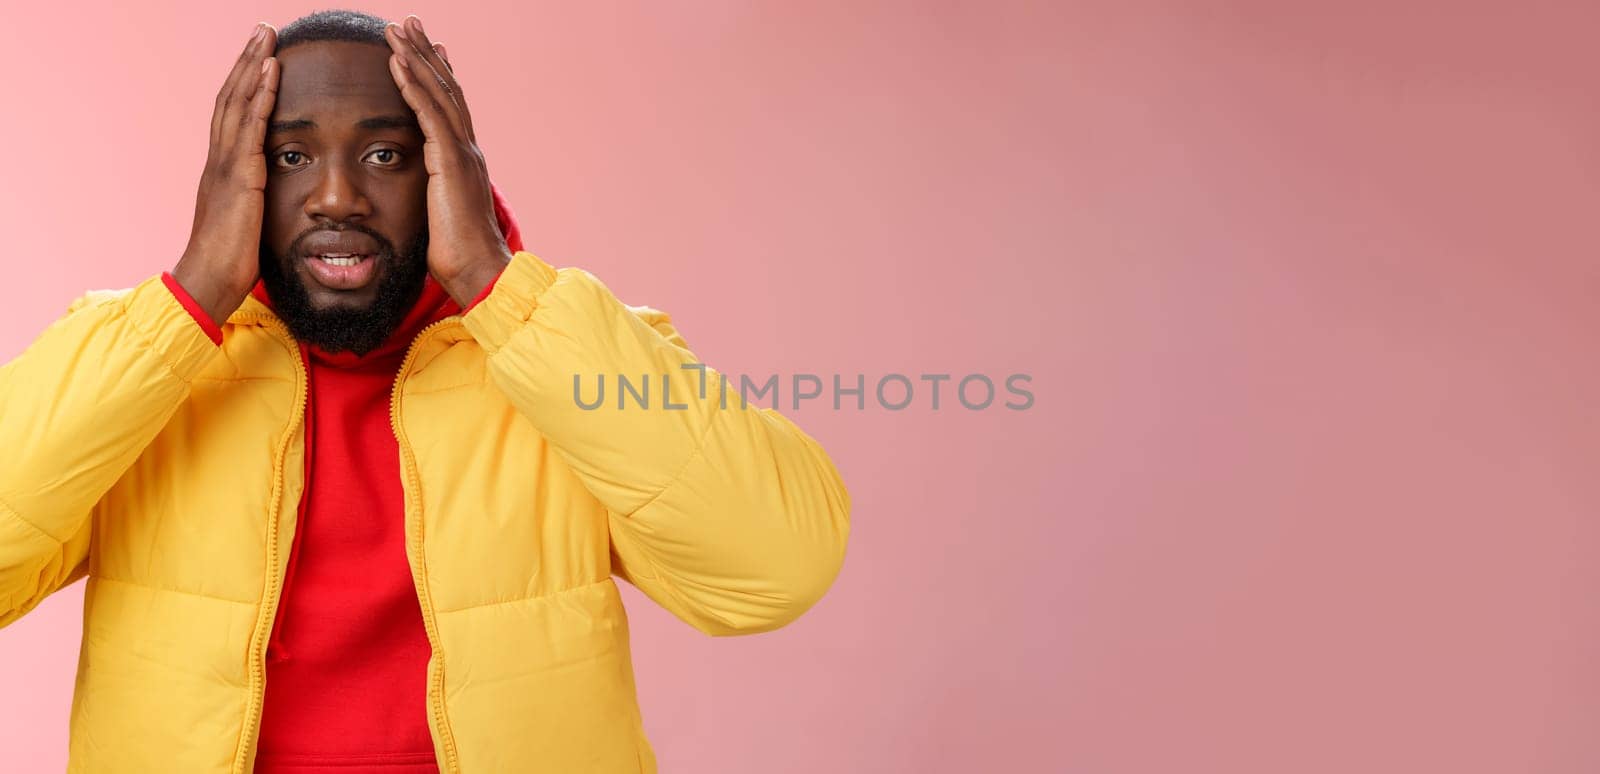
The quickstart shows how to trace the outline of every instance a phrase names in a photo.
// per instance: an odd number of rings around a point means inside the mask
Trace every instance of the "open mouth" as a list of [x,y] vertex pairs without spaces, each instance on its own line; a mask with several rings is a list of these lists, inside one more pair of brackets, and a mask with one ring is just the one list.
[[314,279],[320,284],[331,289],[347,290],[361,288],[371,281],[375,272],[376,261],[374,254],[358,253],[342,253],[329,252],[308,255],[306,259],[307,266]]

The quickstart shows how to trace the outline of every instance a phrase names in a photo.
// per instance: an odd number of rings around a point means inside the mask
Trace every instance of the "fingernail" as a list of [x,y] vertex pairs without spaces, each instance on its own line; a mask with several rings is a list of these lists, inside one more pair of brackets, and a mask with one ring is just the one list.
[[255,25],[251,40],[256,40],[258,41],[263,38],[265,31],[265,22],[259,22]]
[[442,43],[434,43],[435,47],[441,57],[447,60],[449,59],[446,49]]
[[393,30],[397,37],[401,38],[403,40],[408,40],[405,29],[402,25],[391,22],[388,26]]

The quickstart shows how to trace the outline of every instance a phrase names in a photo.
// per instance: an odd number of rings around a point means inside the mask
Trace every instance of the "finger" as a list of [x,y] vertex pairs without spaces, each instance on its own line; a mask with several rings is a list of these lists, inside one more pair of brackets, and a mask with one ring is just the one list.
[[[455,128],[458,136],[470,138],[468,126],[461,116],[461,107],[450,85],[447,67],[444,75],[429,62],[423,51],[433,53],[431,46],[419,41],[421,34],[394,24],[390,30],[394,36],[391,46],[397,51],[413,80],[419,88],[427,92],[440,107],[444,116]],[[415,17],[408,17],[408,23]]]
[[415,113],[426,140],[446,145],[462,141],[456,127],[447,117],[435,94],[422,86],[414,75],[403,54],[393,53],[389,60],[391,74],[399,88],[403,98]]
[[459,84],[455,79],[453,65],[450,61],[448,53],[444,45],[440,42],[434,42],[431,46],[436,53],[455,90],[455,97],[463,119],[463,123],[469,140],[475,143],[475,132],[472,122],[470,111],[466,106],[464,94]]
[[213,145],[218,144],[226,105],[240,79],[248,72],[255,55],[264,41],[266,26],[263,22],[258,24],[218,92],[215,100],[211,128],[210,138]]
[[276,30],[269,25],[265,25],[257,46],[247,61],[246,70],[235,80],[232,92],[222,106],[221,116],[217,137],[219,147],[226,148],[234,147],[238,139],[238,131],[248,119],[248,107],[250,100],[257,91],[266,72],[264,61],[273,54],[276,43]]
[[[456,109],[451,119],[457,123],[464,136],[470,140],[475,139],[470,114],[466,104],[464,92],[454,75],[452,69],[437,52],[423,29],[419,18],[414,15],[407,17],[404,27],[400,30],[403,40],[409,43],[416,56],[431,70],[440,92],[449,97],[449,103]],[[414,66],[413,71],[420,79],[425,71]]]
[[214,101],[213,126],[213,134],[219,125],[223,109],[234,90],[238,81],[244,74],[253,54],[260,46],[264,33],[264,25],[258,22],[218,91]]
[[[405,39],[412,43],[419,56],[435,70],[446,83],[450,92],[458,98],[465,96],[454,76],[452,69],[444,59],[437,44],[433,43],[424,30],[420,20],[416,15],[410,15],[405,21]],[[464,105],[464,99],[456,100]]]
[[434,42],[434,38],[427,37],[427,30],[422,29],[422,19],[416,18],[416,13],[406,17],[405,37],[416,45],[416,52],[446,83],[450,83],[450,92],[455,94],[462,107],[466,107],[466,91],[461,91],[461,83],[456,82],[456,75],[453,68],[445,59],[442,46]]
[[275,57],[268,57],[263,61],[262,72],[256,91],[251,97],[245,125],[241,133],[239,149],[245,153],[263,153],[268,119],[272,114],[278,90],[280,71],[278,61]]
[[[408,103],[417,112],[419,121],[430,139],[450,137],[462,142],[467,137],[465,125],[457,118],[456,104],[438,84],[438,76],[419,55],[401,27],[391,24],[385,30],[393,52],[391,59],[391,72]],[[423,114],[426,110],[432,112],[443,133],[429,133],[429,124],[424,121]]]

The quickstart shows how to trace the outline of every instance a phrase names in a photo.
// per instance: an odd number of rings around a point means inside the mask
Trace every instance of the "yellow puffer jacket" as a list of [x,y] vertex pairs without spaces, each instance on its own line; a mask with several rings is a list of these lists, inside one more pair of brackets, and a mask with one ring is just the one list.
[[[735,386],[724,406],[715,369],[703,369],[663,313],[622,304],[594,276],[519,252],[482,303],[430,326],[414,340],[394,385],[392,421],[401,452],[408,556],[431,647],[426,694],[435,749],[442,772],[654,773],[656,765],[637,707],[625,613],[612,577],[618,575],[695,628],[714,636],[769,631],[795,619],[822,596],[841,567],[848,533],[849,496],[829,458],[814,440],[772,409],[740,406]],[[89,292],[0,373],[0,624],[9,624],[61,586],[87,575],[83,637],[72,712],[69,772],[251,772],[264,690],[264,659],[302,496],[306,375],[287,327],[253,297],[228,319],[218,347],[155,276],[129,290]],[[637,386],[650,374],[647,409],[632,394],[617,408],[617,376]],[[603,374],[607,404],[586,410],[573,394],[577,376],[589,402]]]

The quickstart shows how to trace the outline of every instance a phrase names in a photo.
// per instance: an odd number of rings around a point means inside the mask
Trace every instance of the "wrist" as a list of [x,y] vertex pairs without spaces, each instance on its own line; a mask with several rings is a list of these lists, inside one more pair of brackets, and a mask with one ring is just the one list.
[[179,282],[174,277],[171,272],[163,272],[160,279],[175,299],[215,344],[219,345],[223,343],[223,335],[220,327]]
[[239,307],[250,288],[240,290],[230,286],[234,283],[219,282],[215,272],[208,271],[190,256],[185,255],[169,273],[175,281],[214,324],[219,326]]
[[482,297],[504,270],[511,260],[511,255],[504,247],[481,254],[485,256],[449,275],[439,274],[435,278],[456,303],[465,310]]

